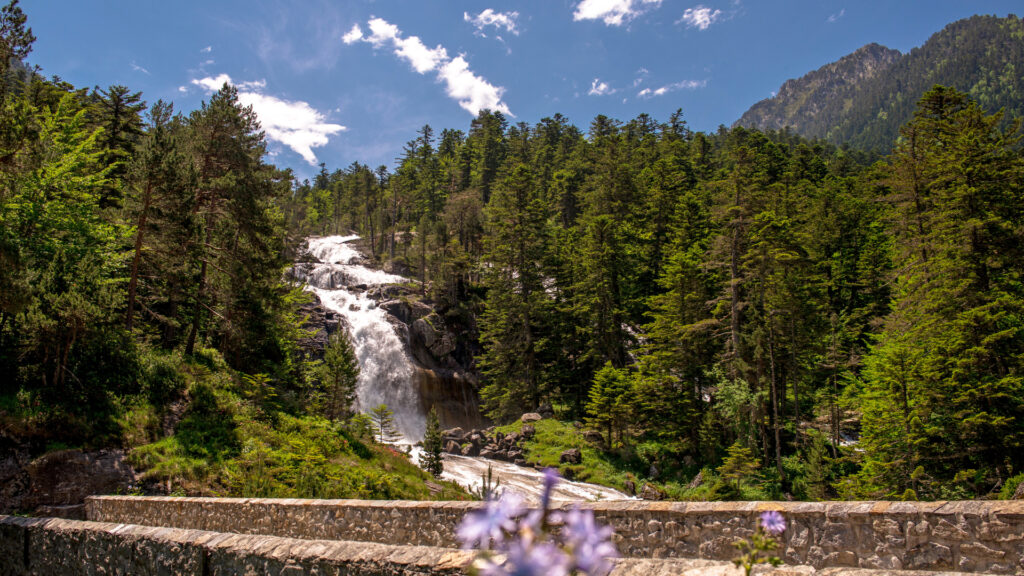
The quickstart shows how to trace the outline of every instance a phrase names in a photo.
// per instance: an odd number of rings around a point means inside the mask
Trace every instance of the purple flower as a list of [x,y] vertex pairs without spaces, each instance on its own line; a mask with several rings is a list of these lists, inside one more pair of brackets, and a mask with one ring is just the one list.
[[551,492],[560,479],[557,469],[550,467],[544,469],[543,490],[541,501],[541,509],[545,510],[549,509]]
[[597,524],[592,511],[574,508],[565,515],[565,524],[561,533],[563,541],[570,547],[574,563],[574,568],[589,576],[603,576],[610,572],[612,566],[611,559],[618,556],[617,550],[611,540],[613,529],[609,526],[602,526]]
[[760,516],[760,522],[761,526],[767,533],[778,536],[782,534],[786,528],[786,522],[782,514],[773,510],[764,512]]
[[532,543],[524,539],[509,542],[505,560],[502,564],[490,563],[483,568],[481,572],[482,576],[565,576],[569,573],[570,565],[569,559],[564,552],[551,542],[540,542]]
[[506,492],[498,501],[488,500],[485,504],[483,509],[466,515],[457,530],[457,536],[462,542],[463,548],[468,549],[476,547],[489,548],[492,539],[496,542],[501,542],[504,538],[506,532],[512,532],[516,530],[515,518],[522,514],[524,510],[521,497],[512,492]]

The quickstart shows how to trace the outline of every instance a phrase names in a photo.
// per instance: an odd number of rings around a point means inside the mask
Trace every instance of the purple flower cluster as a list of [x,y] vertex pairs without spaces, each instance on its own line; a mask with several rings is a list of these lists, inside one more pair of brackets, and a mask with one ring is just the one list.
[[558,480],[557,472],[549,468],[545,473],[544,489],[541,509],[527,512],[520,497],[513,492],[505,492],[500,499],[487,501],[481,510],[467,515],[456,532],[465,549],[478,548],[483,550],[479,566],[482,576],[564,576],[574,573],[590,576],[605,576],[612,568],[611,559],[619,556],[612,541],[613,529],[596,522],[592,511],[574,508],[565,513],[549,510],[551,492]]
[[776,536],[780,535],[786,530],[786,521],[780,512],[776,511],[765,511],[760,516],[760,525],[766,533]]

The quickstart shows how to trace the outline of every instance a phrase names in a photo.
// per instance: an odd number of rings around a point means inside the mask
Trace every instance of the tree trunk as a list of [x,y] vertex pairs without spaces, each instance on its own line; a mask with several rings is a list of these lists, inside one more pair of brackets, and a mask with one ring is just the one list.
[[132,331],[133,325],[134,310],[136,298],[138,275],[138,271],[143,243],[144,234],[148,216],[148,210],[150,206],[152,194],[152,183],[148,181],[143,198],[143,206],[139,218],[133,256],[130,280],[128,288],[128,299],[125,324],[128,331]]
[[780,429],[779,406],[777,391],[776,367],[774,353],[774,331],[771,319],[769,314],[768,330],[769,334],[769,352],[770,370],[771,398],[773,414],[773,422],[774,442],[776,466],[782,483],[785,483],[786,478],[781,463],[781,446]]
[[[207,259],[203,257],[201,265],[199,282],[190,332],[186,343],[185,354],[191,356],[194,352],[196,340],[201,324],[201,319],[203,307],[202,302],[206,287],[207,269]],[[212,228],[209,224],[207,228],[206,241],[207,246],[212,240]]]

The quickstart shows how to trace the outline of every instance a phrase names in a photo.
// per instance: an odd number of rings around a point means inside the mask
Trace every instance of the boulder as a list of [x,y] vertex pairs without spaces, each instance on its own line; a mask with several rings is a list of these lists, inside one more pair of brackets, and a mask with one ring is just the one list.
[[687,486],[687,489],[690,490],[694,489],[704,484],[704,480],[703,469],[695,476]]
[[640,496],[641,499],[646,500],[660,501],[665,499],[667,495],[663,490],[650,483],[645,483],[641,491]]
[[1016,500],[1024,500],[1024,482],[1021,482],[1017,487],[1011,499]]
[[465,431],[460,427],[456,427],[442,431],[442,436],[446,438],[451,438],[460,440],[465,437]]
[[469,443],[461,448],[461,454],[464,456],[474,457],[480,455],[480,449],[478,445],[471,443]]
[[537,409],[537,413],[543,418],[554,418],[554,412],[552,407],[550,403],[544,403]]
[[541,415],[537,413],[526,413],[521,416],[521,421],[524,423],[536,422],[542,419]]
[[582,454],[579,449],[573,448],[562,452],[559,458],[560,464],[578,464],[582,463]]
[[513,462],[516,466],[525,467],[529,467],[529,465],[525,459],[519,458],[513,461]]
[[596,445],[604,445],[604,436],[600,432],[593,430],[588,430],[583,433],[584,439],[589,442]]
[[627,479],[624,483],[624,489],[625,493],[631,496],[635,496],[636,492],[636,488],[635,483],[631,480]]
[[517,460],[522,459],[523,455],[521,450],[514,449],[507,451],[508,460],[513,461]]
[[411,325],[411,332],[435,358],[442,358],[453,352],[456,346],[452,335],[448,333],[441,318],[434,312],[425,317],[416,319]]
[[483,458],[496,459],[496,452],[492,450],[488,449],[480,450],[479,456]]
[[445,445],[445,452],[452,454],[461,454],[462,450],[459,444],[453,440],[448,440]]
[[521,431],[522,438],[528,440],[534,437],[536,432],[535,427],[531,424],[523,424]]

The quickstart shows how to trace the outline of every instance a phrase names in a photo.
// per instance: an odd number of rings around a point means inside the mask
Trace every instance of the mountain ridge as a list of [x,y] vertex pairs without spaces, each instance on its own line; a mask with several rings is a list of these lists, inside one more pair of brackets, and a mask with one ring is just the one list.
[[779,130],[787,127],[806,137],[825,139],[835,144],[886,152],[898,136],[899,127],[911,119],[917,101],[923,93],[936,84],[950,86],[967,93],[989,111],[1005,108],[1009,116],[1024,114],[1024,21],[1012,14],[1004,18],[993,16],[975,16],[954,22],[934,34],[922,45],[904,54],[875,43],[870,43],[843,57],[795,79],[785,81],[775,96],[755,103],[732,125],[765,130]]

